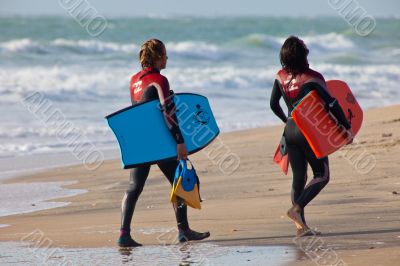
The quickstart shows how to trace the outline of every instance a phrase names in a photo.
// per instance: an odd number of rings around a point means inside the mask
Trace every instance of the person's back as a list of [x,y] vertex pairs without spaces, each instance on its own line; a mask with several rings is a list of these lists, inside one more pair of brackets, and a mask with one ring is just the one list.
[[[159,99],[159,94],[162,93],[168,100],[170,92],[168,80],[165,76],[161,75],[159,70],[151,67],[147,67],[132,76],[130,83],[130,94],[132,103],[135,104],[152,100]],[[157,84],[162,91],[157,91],[157,87],[153,84]]]
[[283,88],[282,89],[286,96],[294,105],[300,101],[309,91],[303,86],[311,83],[316,84],[323,88],[326,88],[325,80],[322,74],[312,69],[308,68],[303,72],[298,74],[294,77],[284,69],[279,70],[275,78],[279,81],[279,85]]

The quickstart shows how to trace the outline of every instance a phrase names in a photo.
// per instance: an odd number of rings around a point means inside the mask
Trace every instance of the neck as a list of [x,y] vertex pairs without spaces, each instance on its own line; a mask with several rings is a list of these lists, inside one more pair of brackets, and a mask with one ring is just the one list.
[[152,69],[157,71],[160,72],[160,69],[156,67],[150,66],[146,66],[141,69],[143,70],[148,69]]

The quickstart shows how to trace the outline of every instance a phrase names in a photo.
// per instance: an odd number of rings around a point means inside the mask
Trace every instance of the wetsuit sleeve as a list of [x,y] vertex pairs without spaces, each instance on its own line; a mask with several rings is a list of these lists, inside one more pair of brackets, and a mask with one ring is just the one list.
[[287,117],[283,111],[279,103],[280,98],[282,97],[279,81],[276,78],[272,89],[270,100],[270,106],[272,111],[285,123],[287,122]]
[[176,109],[175,105],[173,101],[173,94],[170,92],[168,80],[164,77],[161,88],[157,88],[161,105],[161,110],[162,110],[165,121],[172,136],[178,145],[185,142],[184,141],[178,122],[176,114]]
[[345,127],[347,130],[351,128],[351,126],[348,121],[341,107],[336,99],[337,98],[332,97],[327,90],[320,85],[316,83],[314,83],[316,89],[318,94],[325,102],[329,106],[327,106],[330,111],[333,115],[343,127]]

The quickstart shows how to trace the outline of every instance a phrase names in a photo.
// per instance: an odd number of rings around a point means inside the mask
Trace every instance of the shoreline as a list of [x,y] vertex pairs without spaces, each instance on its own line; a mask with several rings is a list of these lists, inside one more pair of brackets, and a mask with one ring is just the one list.
[[[390,265],[400,260],[400,255],[395,252],[400,246],[400,183],[397,163],[400,156],[400,104],[387,107],[368,109],[365,113],[365,121],[355,143],[330,156],[331,180],[327,186],[306,209],[307,220],[311,227],[316,227],[324,233],[321,237],[327,248],[331,248],[346,262],[358,264],[364,261]],[[218,167],[218,162],[209,159],[206,152],[199,152],[191,156],[202,183],[201,193],[205,200],[201,211],[190,209],[188,213],[191,227],[196,230],[211,230],[211,237],[207,242],[224,245],[288,245],[297,247],[293,242],[295,227],[285,214],[290,205],[291,172],[286,177],[272,161],[272,157],[280,138],[283,126],[271,126],[220,134],[220,140],[227,149],[240,157],[240,167],[230,175],[225,175]],[[120,215],[120,201],[128,184],[129,172],[121,169],[119,159],[105,161],[96,171],[89,172],[81,165],[70,166],[5,180],[4,184],[26,182],[49,182],[77,180],[77,184],[68,185],[64,188],[87,189],[88,193],[51,201],[67,201],[72,203],[65,207],[5,217],[0,217],[0,224],[10,225],[0,229],[0,241],[17,241],[38,228],[53,242],[54,247],[116,247]],[[175,228],[173,212],[168,200],[170,186],[157,167],[152,167],[148,181],[139,200],[133,220],[133,229]],[[353,159],[360,156],[348,156],[356,151],[361,151],[376,157],[376,164],[370,172],[365,174],[356,169]],[[148,245],[158,245],[157,236],[160,232],[145,234],[138,232],[133,235],[141,243]],[[307,261],[296,261],[300,265],[306,265]],[[217,148],[212,143],[210,148]]]

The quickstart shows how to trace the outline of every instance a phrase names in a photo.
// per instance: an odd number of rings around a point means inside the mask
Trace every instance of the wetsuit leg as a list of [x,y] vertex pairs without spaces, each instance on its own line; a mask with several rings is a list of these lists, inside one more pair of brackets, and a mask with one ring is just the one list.
[[[329,181],[329,165],[327,157],[320,159],[316,158],[307,141],[292,119],[289,119],[285,128],[285,134],[289,158],[293,173],[292,200],[293,201],[303,208],[322,190]],[[313,171],[314,179],[304,188],[307,179],[307,163],[310,164]],[[302,215],[304,220],[304,212]]]
[[[301,148],[297,145],[290,144],[292,145],[287,145],[288,156],[292,170],[293,176],[291,196],[291,200],[293,205],[297,202],[304,190],[307,180],[307,161],[305,156]],[[304,223],[306,223],[304,215],[304,210],[303,208],[301,215]]]
[[[177,197],[177,201],[173,205],[177,222],[178,228],[179,230],[184,231],[188,230],[189,229],[189,225],[187,215],[187,206],[185,202],[181,198]],[[177,167],[179,163],[179,161],[175,160],[169,160],[169,161],[158,163],[158,166],[160,169],[164,174],[172,186],[173,182],[175,173]]]
[[320,159],[316,158],[309,145],[305,146],[305,152],[307,160],[311,167],[313,172],[313,179],[308,183],[300,197],[297,199],[297,203],[303,208],[317,195],[318,195],[321,190],[328,184],[330,178],[329,163],[328,156]]
[[289,159],[293,174],[293,178],[291,195],[292,203],[298,202],[296,201],[301,195],[303,193],[304,189],[307,179],[307,161],[305,156],[302,150],[299,146],[295,145],[287,145]]
[[128,190],[126,192],[124,197],[122,201],[122,208],[121,227],[121,231],[130,233],[130,227],[135,206],[138,199],[142,191],[148,176],[150,169],[150,165],[145,165],[147,166],[143,166],[131,169],[130,174],[130,181]]

